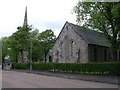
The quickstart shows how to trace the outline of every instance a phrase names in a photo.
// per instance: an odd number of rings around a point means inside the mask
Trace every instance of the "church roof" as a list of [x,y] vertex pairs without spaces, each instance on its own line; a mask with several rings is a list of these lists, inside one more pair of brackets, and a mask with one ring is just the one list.
[[68,22],[69,25],[82,37],[88,44],[92,44],[96,45],[105,46],[109,47],[110,45],[110,43],[109,43],[107,38],[101,33],[90,29],[83,29],[83,28],[79,26]]

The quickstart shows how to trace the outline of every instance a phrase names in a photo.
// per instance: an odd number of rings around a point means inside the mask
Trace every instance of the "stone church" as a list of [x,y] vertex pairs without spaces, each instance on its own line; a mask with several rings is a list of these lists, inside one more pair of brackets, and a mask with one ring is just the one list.
[[51,50],[49,50],[47,57],[47,62],[69,62],[69,63],[73,62],[82,63],[91,62],[108,61],[111,59],[110,54],[109,48],[110,44],[103,34],[99,32],[93,31],[95,30],[84,29],[81,27],[77,25],[71,24],[73,23],[66,22],[61,31],[56,41]]

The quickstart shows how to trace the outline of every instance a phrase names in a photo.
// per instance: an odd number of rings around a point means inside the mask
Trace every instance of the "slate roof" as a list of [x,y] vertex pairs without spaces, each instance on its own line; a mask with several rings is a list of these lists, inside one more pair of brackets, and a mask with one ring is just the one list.
[[79,26],[71,23],[67,23],[71,26],[72,26],[73,29],[85,40],[88,44],[92,44],[96,45],[105,46],[109,47],[110,45],[110,44],[107,39],[102,33],[89,29],[82,30],[84,29]]

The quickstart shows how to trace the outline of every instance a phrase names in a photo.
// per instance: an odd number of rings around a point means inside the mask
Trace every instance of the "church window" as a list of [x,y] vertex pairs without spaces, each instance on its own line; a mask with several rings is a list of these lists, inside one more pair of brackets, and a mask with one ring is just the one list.
[[67,61],[70,55],[70,44],[69,37],[66,35],[64,39],[64,57],[66,60]]
[[62,58],[63,54],[63,42],[61,42],[61,49],[60,47],[61,51],[60,49],[61,56]]
[[68,30],[68,26],[66,26],[66,30]]
[[74,50],[74,41],[72,41],[71,44],[71,56],[73,56]]
[[67,40],[68,38],[67,34],[64,39]]
[[56,62],[59,62],[59,51],[57,49],[56,54]]

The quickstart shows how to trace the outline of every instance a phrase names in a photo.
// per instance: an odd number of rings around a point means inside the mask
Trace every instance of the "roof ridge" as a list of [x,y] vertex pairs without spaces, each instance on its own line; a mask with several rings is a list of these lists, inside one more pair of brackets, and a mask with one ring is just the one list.
[[85,28],[87,29],[85,31],[82,27],[81,29],[81,26],[68,22],[67,22],[77,33],[81,36],[84,41],[85,39],[85,43],[86,42],[89,44],[94,44],[104,46],[109,46],[109,44],[108,40],[102,32],[99,32],[89,28]]
[[83,28],[83,27],[76,24],[71,23],[67,21],[66,22],[75,26],[80,27],[80,29],[84,30],[82,29],[88,30],[99,33],[104,34],[101,32],[99,32],[89,28]]
[[[79,34],[78,30],[71,25],[74,25],[74,26],[79,26],[69,22],[67,22],[74,30],[86,43],[90,43],[87,41],[87,39],[82,36],[82,35]],[[80,26],[79,27],[80,27]]]

